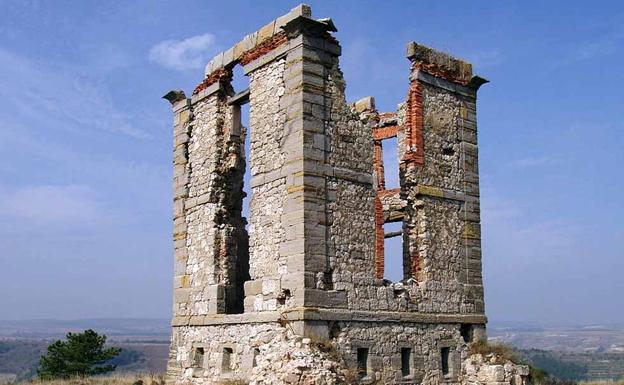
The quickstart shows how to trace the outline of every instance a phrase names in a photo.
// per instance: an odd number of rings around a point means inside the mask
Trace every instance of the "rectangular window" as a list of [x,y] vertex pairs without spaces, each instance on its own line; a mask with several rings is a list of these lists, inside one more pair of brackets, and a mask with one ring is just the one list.
[[406,377],[412,374],[412,369],[411,365],[412,361],[412,349],[410,348],[402,348],[401,351],[401,357],[402,373],[403,377]]
[[442,374],[446,376],[450,373],[449,359],[450,353],[450,347],[442,347],[441,350],[441,362]]
[[367,348],[358,348],[357,351],[357,365],[358,377],[361,378],[366,377],[368,373],[368,363],[369,349]]
[[204,349],[203,347],[199,347],[195,349],[193,357],[193,367],[196,368],[201,368],[203,367],[204,359]]
[[383,225],[384,233],[384,278],[392,282],[399,282],[404,278],[403,265],[403,234],[402,230],[403,224],[402,222],[390,222]]
[[385,139],[382,142],[383,169],[384,175],[385,189],[392,189],[400,187],[399,176],[398,146],[398,141],[396,137]]
[[227,348],[227,347],[223,349],[222,360],[222,373],[229,373],[231,370],[231,360],[233,352],[234,351],[230,348]]

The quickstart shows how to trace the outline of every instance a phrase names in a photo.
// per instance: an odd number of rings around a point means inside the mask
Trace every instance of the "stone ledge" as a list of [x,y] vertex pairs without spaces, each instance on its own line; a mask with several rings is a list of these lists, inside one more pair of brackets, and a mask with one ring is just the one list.
[[425,185],[417,185],[415,188],[416,195],[421,195],[438,198],[442,198],[464,202],[466,201],[466,195],[464,192],[456,191]]
[[283,312],[276,311],[254,312],[239,314],[224,314],[187,317],[174,317],[172,327],[191,326],[205,326],[231,324],[239,324],[293,321],[339,321],[362,322],[405,322],[438,324],[439,323],[462,323],[483,324],[487,323],[487,317],[482,314],[434,314],[403,312],[351,310],[347,309],[329,309],[308,307],[288,310]]
[[[455,93],[472,99],[476,99],[476,92],[481,85],[487,83],[488,81],[477,76],[473,77],[467,85],[463,85],[444,78],[435,76],[424,71],[416,69],[410,76],[411,81],[417,80],[432,86],[440,88],[449,92]],[[480,79],[478,86],[470,86],[473,81],[477,83],[476,79]]]

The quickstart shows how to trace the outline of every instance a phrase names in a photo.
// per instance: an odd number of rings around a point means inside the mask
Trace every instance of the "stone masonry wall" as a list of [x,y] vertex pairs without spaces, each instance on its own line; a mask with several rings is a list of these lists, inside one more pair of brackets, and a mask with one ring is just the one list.
[[[343,378],[343,382],[382,383],[459,384],[463,379],[462,364],[469,356],[468,346],[460,330],[460,325],[441,323],[435,324],[378,322],[374,324],[367,322],[337,322],[332,325],[331,333],[327,339],[316,339],[312,340],[327,347],[334,346],[325,352],[325,365],[333,365],[338,378]],[[256,324],[226,325],[177,328],[174,334],[171,354],[177,364],[169,367],[169,373],[177,378],[176,384],[213,384],[216,378],[223,382],[237,380],[247,382],[261,381],[270,382],[266,374],[278,377],[278,373],[263,373],[263,367],[270,365],[275,369],[288,364],[291,359],[287,356],[292,347],[300,346],[301,340],[290,325],[260,323]],[[367,349],[366,371],[359,373],[353,370],[358,366],[358,349]],[[440,356],[442,348],[448,348],[448,371],[444,373]],[[298,364],[301,373],[317,369],[304,364]],[[198,359],[197,350],[203,348],[203,353]]]
[[242,186],[244,170],[244,154],[242,146],[244,135],[232,133],[231,110],[226,105],[226,95],[222,93],[212,95],[192,105],[186,100],[178,100],[174,141],[174,246],[176,257],[174,288],[174,317],[188,317],[242,310],[242,284],[247,278],[244,271],[248,261],[247,235],[242,216]]
[[[280,283],[281,275],[287,272],[287,261],[279,250],[286,238],[286,229],[283,221],[285,198],[287,194],[287,184],[286,177],[272,177],[284,166],[283,139],[285,134],[283,128],[286,119],[285,114],[280,105],[280,100],[285,92],[284,79],[285,59],[280,59],[250,73],[250,115],[251,137],[250,160],[252,183],[252,192],[250,204],[250,273],[252,281],[247,285],[247,309],[257,311],[277,309],[277,297],[280,293]],[[254,283],[257,288],[253,288]]]
[[[173,334],[167,375],[172,383],[198,385],[242,381],[254,384],[285,383],[385,383],[464,384],[469,342],[485,338],[485,319],[482,287],[476,117],[476,90],[485,80],[473,76],[470,64],[414,43],[409,44],[410,80],[406,99],[395,112],[378,113],[370,96],[349,106],[345,99],[345,83],[339,66],[340,46],[331,33],[336,30],[331,19],[312,20],[309,7],[302,5],[251,34],[207,63],[205,77],[189,99],[179,90],[166,95],[174,110],[174,235],[175,265]],[[401,236],[404,277],[399,283],[384,280],[385,236]],[[386,189],[382,151],[384,140],[397,137],[400,188]],[[232,68],[241,64],[250,84],[250,89],[235,95],[231,86]],[[251,173],[249,218],[242,214],[243,175],[247,166]],[[249,128],[240,123],[240,103],[250,102]],[[384,235],[383,224],[401,221],[403,231]],[[472,372],[471,382],[485,375],[480,366]],[[250,149],[244,149],[245,136],[250,135]]]

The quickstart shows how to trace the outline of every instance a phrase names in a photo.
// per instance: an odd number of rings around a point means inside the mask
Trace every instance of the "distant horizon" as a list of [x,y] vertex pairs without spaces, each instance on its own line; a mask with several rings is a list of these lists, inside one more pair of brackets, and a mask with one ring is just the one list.
[[[588,323],[582,323],[570,321],[568,322],[553,322],[534,320],[536,321],[526,320],[493,320],[489,319],[487,325],[494,325],[501,326],[505,324],[511,324],[517,326],[523,325],[532,326],[566,326],[570,327],[575,326],[581,327],[602,326],[616,326],[624,328],[624,321],[618,322]],[[100,317],[96,318],[84,318],[74,319],[52,318],[9,319],[0,319],[0,324],[12,322],[43,322],[47,321],[58,322],[77,322],[100,321],[155,321],[170,322],[172,318],[168,317],[157,318],[145,317],[134,317],[130,318],[118,317]]]

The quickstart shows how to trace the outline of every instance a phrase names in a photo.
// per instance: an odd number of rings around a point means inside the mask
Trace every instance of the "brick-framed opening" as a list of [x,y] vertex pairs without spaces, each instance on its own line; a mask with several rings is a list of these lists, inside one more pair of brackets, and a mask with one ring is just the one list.
[[[400,185],[400,163],[402,159],[398,135],[402,128],[397,123],[397,115],[393,113],[379,113],[380,120],[377,126],[372,129],[374,150],[373,157],[374,164],[376,197],[375,202],[375,276],[379,279],[389,279],[388,271],[389,261],[386,255],[389,251],[389,245],[401,239],[400,265],[403,270],[401,277],[405,280],[411,276],[411,272],[405,269],[405,257],[409,258],[406,245],[404,231],[404,213],[399,217],[389,217],[384,211],[384,201],[391,196],[400,199],[401,190]],[[387,186],[386,171],[395,172],[396,183],[391,186]],[[391,231],[386,231],[385,225],[400,222],[402,225],[400,230],[393,224]],[[383,150],[389,148],[397,153],[391,155]],[[386,161],[395,159],[396,161],[386,165]],[[394,281],[401,281],[400,277]]]

